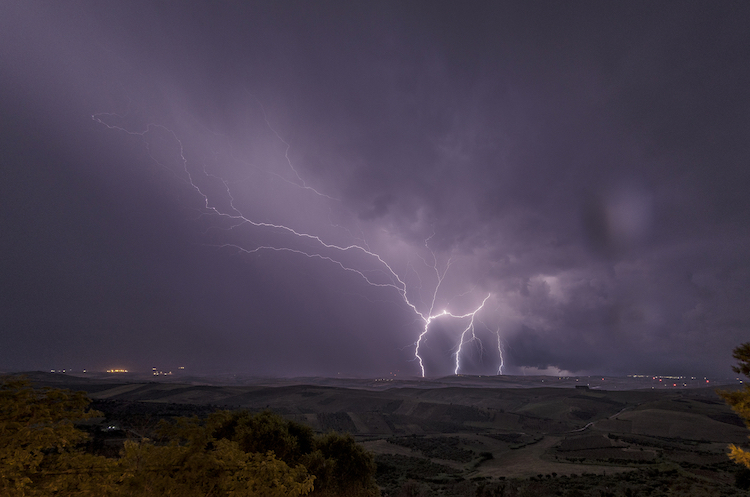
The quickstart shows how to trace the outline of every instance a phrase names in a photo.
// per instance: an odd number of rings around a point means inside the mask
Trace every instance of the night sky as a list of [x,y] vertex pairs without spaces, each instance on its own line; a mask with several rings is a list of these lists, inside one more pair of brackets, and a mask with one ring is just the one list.
[[750,337],[750,2],[618,2],[292,1],[280,2],[52,1],[12,0],[0,2],[0,370],[187,368],[191,372],[273,375],[420,376],[438,376],[460,374],[644,374],[731,375],[732,349]]

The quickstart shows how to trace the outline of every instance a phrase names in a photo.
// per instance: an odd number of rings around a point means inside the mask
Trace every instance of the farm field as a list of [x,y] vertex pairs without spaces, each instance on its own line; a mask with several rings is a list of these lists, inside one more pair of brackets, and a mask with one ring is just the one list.
[[[166,382],[134,377],[78,376],[31,372],[27,376],[37,384],[85,391],[94,400],[93,407],[103,412],[125,437],[153,428],[159,419],[180,415],[203,415],[217,409],[271,410],[291,420],[306,424],[320,432],[333,430],[350,433],[376,456],[380,488],[388,495],[524,495],[668,495],[747,495],[734,484],[744,477],[726,457],[727,443],[747,444],[748,429],[718,396],[714,388],[695,381],[690,386],[652,389],[640,380],[598,378],[598,384],[584,378],[472,377],[397,381],[325,379],[284,379],[176,378]],[[735,383],[721,388],[738,388]]]

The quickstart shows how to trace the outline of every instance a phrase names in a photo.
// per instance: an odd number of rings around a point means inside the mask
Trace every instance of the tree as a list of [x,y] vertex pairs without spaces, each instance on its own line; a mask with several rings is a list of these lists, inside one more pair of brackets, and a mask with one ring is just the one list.
[[244,451],[237,442],[212,436],[212,431],[221,420],[231,417],[231,413],[218,413],[202,425],[195,419],[179,418],[165,445],[157,445],[147,439],[126,442],[119,460],[85,453],[82,446],[88,435],[75,427],[75,423],[101,414],[87,409],[90,401],[83,393],[51,388],[35,389],[26,378],[0,377],[0,495],[10,497],[26,497],[56,495],[97,496],[167,496],[296,497],[308,494],[313,488],[314,479],[301,464],[292,468],[276,457],[272,451]]
[[310,494],[319,497],[374,497],[380,494],[374,481],[375,467],[372,456],[356,443],[351,436],[333,433],[317,437],[309,427],[286,420],[270,412],[253,415],[246,411],[218,411],[202,420],[197,418],[176,418],[173,423],[161,423],[157,442],[145,438],[125,442],[119,458],[109,458],[86,453],[82,444],[88,436],[73,424],[101,413],[87,409],[90,401],[83,393],[65,390],[33,388],[28,380],[10,377],[0,377],[0,496],[27,497],[54,495],[141,497],[154,495],[188,497],[296,497]]
[[355,442],[351,435],[332,432],[316,439],[316,451],[311,455],[318,458],[318,467],[314,468],[312,462],[307,464],[320,480],[316,485],[316,495],[339,495],[351,497],[360,496],[365,497],[376,496],[380,494],[379,489],[375,483],[374,478],[376,471],[376,465],[371,454]]
[[268,411],[253,415],[245,410],[240,411],[226,411],[215,413],[207,419],[206,426],[212,436],[218,439],[224,438],[237,442],[242,450],[246,452],[260,452],[273,451],[278,458],[291,465],[299,464],[303,455],[312,452],[314,448],[315,438],[312,429],[307,426],[287,420]]
[[267,447],[252,446],[252,450],[245,450],[233,437],[240,420],[247,419],[250,415],[245,411],[234,413],[227,410],[211,414],[203,423],[197,418],[178,418],[174,425],[162,424],[160,431],[169,444],[159,446],[148,440],[126,442],[120,462],[124,475],[122,481],[127,491],[122,495],[145,495],[203,496],[210,495],[240,497],[295,497],[308,494],[313,488],[314,477],[301,464],[289,465],[274,454],[274,449],[279,447],[270,441]]
[[6,496],[28,496],[57,494],[96,495],[110,495],[113,488],[114,478],[110,471],[115,463],[105,458],[86,454],[76,448],[87,438],[87,434],[75,428],[73,423],[100,414],[87,409],[89,401],[83,393],[57,389],[34,389],[27,379],[16,377],[0,377],[0,494]]
[[[368,497],[377,496],[381,493],[375,482],[376,468],[372,454],[364,450],[351,436],[332,433],[321,436],[315,436],[311,428],[285,419],[269,411],[254,415],[246,411],[222,411],[210,415],[204,425],[208,434],[215,439],[225,439],[234,443],[244,452],[256,452],[273,451],[274,455],[290,467],[304,466],[315,479],[312,495],[317,497],[338,496],[355,497],[359,496]],[[173,432],[167,435],[172,438],[181,436]]]
[[[744,421],[746,425],[750,428],[750,386],[746,382],[742,389],[737,391],[718,391],[719,394]],[[733,370],[750,378],[750,342],[741,345],[734,349],[733,357],[739,361],[738,365],[733,367]],[[746,451],[731,443],[729,447],[730,452],[729,457],[736,462],[750,468],[750,451]]]
[[242,451],[237,443],[224,439],[213,439],[207,443],[180,445],[175,443],[165,446],[155,445],[148,440],[126,442],[119,468],[123,471],[119,496],[162,496],[195,497],[211,495],[233,497],[296,497],[308,494],[313,488],[314,479],[302,465],[291,468],[270,451],[266,453],[249,453]]

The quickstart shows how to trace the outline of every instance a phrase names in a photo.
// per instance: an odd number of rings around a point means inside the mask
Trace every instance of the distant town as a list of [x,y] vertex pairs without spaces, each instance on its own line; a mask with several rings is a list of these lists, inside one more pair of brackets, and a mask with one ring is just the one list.
[[[100,371],[91,371],[87,369],[78,370],[70,369],[50,369],[50,373],[75,373],[102,372]],[[152,367],[152,376],[168,376],[173,375],[172,370],[162,370],[156,367]],[[121,368],[112,368],[105,371],[107,373],[114,374],[127,373],[132,372],[127,369]],[[185,370],[185,366],[179,366],[177,369],[178,372],[181,372]]]

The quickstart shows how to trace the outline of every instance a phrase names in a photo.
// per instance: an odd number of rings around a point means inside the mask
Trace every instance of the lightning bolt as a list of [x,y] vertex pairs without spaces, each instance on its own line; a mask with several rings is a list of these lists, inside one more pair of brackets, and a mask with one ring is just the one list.
[[[203,175],[219,182],[223,187],[229,207],[222,209],[214,204],[196,179],[188,164],[183,143],[175,132],[161,124],[149,123],[140,130],[135,131],[110,122],[126,117],[113,113],[92,114],[92,120],[109,129],[141,137],[144,141],[148,154],[155,163],[169,171],[181,180],[201,198],[203,207],[200,216],[211,216],[224,222],[211,225],[208,230],[214,229],[232,231],[243,226],[283,234],[311,244],[317,249],[305,249],[284,245],[260,245],[249,247],[234,243],[221,243],[212,245],[224,249],[230,248],[244,254],[252,254],[264,251],[286,252],[313,259],[317,259],[335,265],[341,270],[358,276],[364,283],[373,287],[392,289],[423,324],[422,329],[414,343],[414,358],[418,362],[422,378],[426,375],[425,366],[420,350],[429,333],[431,324],[438,319],[466,320],[467,324],[461,333],[455,355],[455,374],[459,374],[462,349],[466,343],[476,341],[482,346],[476,334],[475,319],[492,295],[487,295],[473,311],[460,314],[445,309],[436,313],[435,308],[443,282],[454,261],[451,257],[441,269],[436,254],[428,245],[434,233],[424,241],[424,246],[431,257],[430,261],[417,252],[416,255],[426,267],[434,273],[436,282],[432,291],[429,305],[424,312],[411,300],[406,283],[386,260],[370,249],[360,228],[358,236],[353,236],[349,229],[335,224],[329,219],[331,226],[343,229],[358,243],[338,244],[325,241],[321,236],[284,225],[250,218],[237,207],[229,182],[202,169]],[[166,165],[153,154],[147,136],[160,130],[172,138],[178,146],[179,161],[181,165],[179,173]],[[258,101],[266,126],[284,146],[284,159],[294,176],[292,180],[270,171],[266,171],[289,184],[331,201],[340,202],[336,198],[322,193],[305,182],[293,165],[289,156],[290,144],[271,126],[264,107]],[[343,255],[349,253],[356,253],[371,260],[379,270],[373,271],[347,263]],[[502,374],[503,365],[502,348],[498,329],[497,334],[500,363],[497,374]],[[421,284],[419,273],[413,270],[417,277]]]
[[[307,185],[306,183],[299,174],[289,157],[289,150],[291,149],[291,145],[281,137],[281,135],[271,126],[264,107],[260,101],[253,95],[252,96],[258,104],[261,110],[265,122],[268,128],[285,147],[284,157],[288,166],[295,176],[298,182],[298,186],[304,189],[309,190],[321,197],[322,197],[337,201],[337,199],[320,192],[314,188]],[[289,182],[287,179],[281,178],[285,181]]]
[[504,355],[501,338],[500,333],[500,328],[498,327],[495,332],[497,339],[497,346],[499,358],[499,363],[497,372],[498,376],[503,374],[504,364]]
[[466,335],[471,332],[471,337],[468,341],[477,341],[481,346],[481,342],[476,335],[474,323],[476,315],[484,306],[488,299],[490,298],[491,294],[488,294],[477,309],[471,313],[460,316],[450,316],[457,318],[470,318],[469,322],[461,334],[459,344],[455,356],[455,365],[454,374],[459,374],[460,366],[460,360],[461,350],[465,342]]

